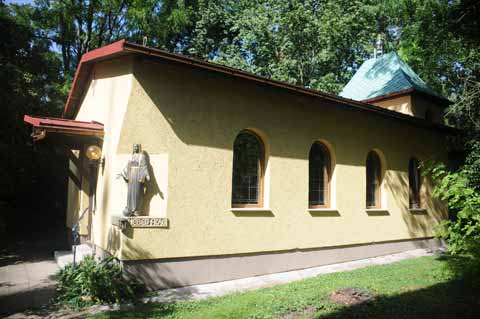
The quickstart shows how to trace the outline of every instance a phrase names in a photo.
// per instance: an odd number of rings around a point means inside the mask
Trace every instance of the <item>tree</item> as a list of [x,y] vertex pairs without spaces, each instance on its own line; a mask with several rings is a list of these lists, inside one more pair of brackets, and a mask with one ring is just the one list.
[[462,94],[465,78],[474,75],[478,79],[480,67],[479,36],[478,18],[479,10],[477,1],[467,0],[441,1],[437,0],[388,0],[378,6],[378,10],[386,17],[386,26],[393,32],[392,47],[427,83],[431,87],[440,93],[454,100]]
[[35,24],[35,29],[39,36],[50,39],[61,53],[66,81],[70,80],[82,54],[90,50],[121,38],[141,44],[146,36],[148,45],[213,61],[242,69],[275,79],[329,92],[338,93],[351,77],[362,62],[372,55],[374,41],[380,32],[385,36],[387,49],[397,51],[426,81],[431,87],[442,93],[456,97],[461,93],[464,75],[473,74],[478,68],[478,32],[476,15],[479,9],[475,1],[405,0],[378,1],[374,0],[291,0],[287,1],[265,0],[253,1],[241,0],[87,0],[37,0],[31,18]]
[[70,81],[82,55],[90,50],[107,44],[126,34],[127,25],[126,12],[133,2],[132,0],[60,0],[56,1],[42,0],[35,0],[35,6],[31,8],[33,11],[29,16],[35,22],[35,29],[38,37],[50,40],[58,49],[61,53],[63,65],[63,72],[67,75],[66,79]]
[[193,25],[192,21],[195,9],[196,1],[170,0],[159,1],[149,0],[36,0],[33,11],[29,16],[34,21],[36,31],[41,38],[49,39],[61,53],[63,68],[67,81],[71,81],[75,70],[83,54],[91,50],[123,38],[142,43],[143,37],[147,37],[148,44],[172,51],[179,47]]
[[[0,122],[2,130],[2,137],[0,141],[0,170],[1,174],[0,183],[0,218],[10,220],[10,225],[13,219],[25,220],[26,215],[29,221],[36,217],[35,221],[44,221],[53,222],[49,218],[61,209],[63,194],[57,192],[62,183],[58,176],[62,163],[51,148],[47,148],[33,152],[30,144],[29,129],[23,124],[23,115],[28,114],[37,114],[45,116],[59,116],[65,97],[61,89],[62,79],[60,73],[61,63],[56,54],[50,50],[50,44],[48,40],[35,38],[35,33],[30,22],[4,4],[0,2],[0,27],[2,31],[0,45],[0,99],[2,103]],[[45,188],[47,178],[50,188]],[[15,9],[22,10],[30,10],[26,7]],[[33,226],[28,223],[23,223],[24,226]]]
[[148,45],[179,53],[186,53],[185,49],[192,37],[193,30],[198,19],[198,1],[194,0],[143,0],[133,2],[127,13],[127,18],[129,22],[129,34],[125,37],[132,41],[142,43],[145,36]]
[[349,0],[335,1],[327,0],[323,1],[309,0],[277,1],[265,0],[253,1],[202,1],[199,5],[199,17],[190,44],[189,53],[216,62],[243,69],[278,80],[285,81],[298,85],[335,93],[343,87],[357,68],[372,52],[372,41],[375,37],[376,18],[368,6],[361,6],[358,1]]

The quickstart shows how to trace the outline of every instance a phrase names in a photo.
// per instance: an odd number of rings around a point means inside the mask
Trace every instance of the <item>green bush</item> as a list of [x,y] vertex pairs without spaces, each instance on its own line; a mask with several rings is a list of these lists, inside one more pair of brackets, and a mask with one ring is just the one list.
[[70,264],[58,271],[57,275],[58,285],[57,291],[58,291],[57,303],[64,304],[78,308],[95,304],[127,302],[134,302],[144,291],[143,286],[136,282],[128,281],[123,275],[122,270],[118,262],[112,256],[101,261],[97,261],[93,256],[86,256],[81,262],[75,265]]
[[426,174],[429,174],[435,182],[434,196],[446,201],[451,213],[451,218],[442,222],[437,230],[437,234],[447,242],[449,251],[452,255],[467,254],[480,261],[480,193],[478,190],[478,176],[477,172],[479,164],[480,153],[473,152],[469,156],[465,165],[458,170],[454,172],[449,171],[444,164],[435,164],[431,163],[427,164]]

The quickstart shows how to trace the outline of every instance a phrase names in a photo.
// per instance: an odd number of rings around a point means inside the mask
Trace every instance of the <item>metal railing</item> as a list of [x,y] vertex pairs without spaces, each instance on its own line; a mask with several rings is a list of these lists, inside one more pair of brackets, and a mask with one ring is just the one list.
[[72,228],[72,238],[73,262],[73,266],[75,266],[76,262],[76,249],[77,243],[80,237],[79,231],[80,227],[80,223],[81,221],[84,217],[86,213],[90,210],[90,206],[86,208],[80,216],[77,221]]

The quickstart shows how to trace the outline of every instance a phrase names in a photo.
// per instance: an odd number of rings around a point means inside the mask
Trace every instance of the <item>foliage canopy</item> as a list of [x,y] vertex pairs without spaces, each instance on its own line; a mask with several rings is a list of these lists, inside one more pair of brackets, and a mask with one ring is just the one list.
[[[0,201],[6,216],[14,216],[11,212],[16,211],[19,217],[34,211],[39,215],[54,211],[64,211],[65,174],[59,172],[66,167],[64,154],[47,147],[32,151],[27,129],[22,122],[23,114],[59,116],[76,67],[82,55],[86,52],[121,38],[174,52],[186,54],[239,68],[275,79],[324,91],[336,93],[344,86],[363,61],[372,55],[374,41],[379,33],[385,38],[387,51],[395,50],[432,88],[458,102],[448,112],[447,121],[458,128],[465,128],[462,142],[469,146],[471,138],[478,137],[478,97],[467,97],[480,79],[480,45],[479,6],[475,0],[270,0],[70,0],[36,0],[30,4],[6,4],[0,0],[0,25],[3,32],[0,44],[0,76],[3,84],[0,90],[3,115],[0,120],[5,138],[0,140],[0,151],[11,156],[1,158],[0,165],[2,172]],[[33,203],[45,203],[42,198],[52,198],[53,207],[32,207]],[[56,192],[48,194],[45,185],[51,185],[53,175]],[[27,203],[22,198],[38,198]]]

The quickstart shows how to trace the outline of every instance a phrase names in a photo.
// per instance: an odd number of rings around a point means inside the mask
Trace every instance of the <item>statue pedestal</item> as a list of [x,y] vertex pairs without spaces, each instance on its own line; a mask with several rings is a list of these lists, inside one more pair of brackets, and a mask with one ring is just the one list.
[[128,227],[137,228],[169,228],[168,218],[162,217],[139,216],[133,217],[127,217],[119,215],[111,216],[111,224],[118,227],[123,231]]
[[120,215],[114,215],[112,216],[111,217],[111,224],[118,227],[119,229],[123,231],[127,228],[128,224],[128,218],[124,216]]

